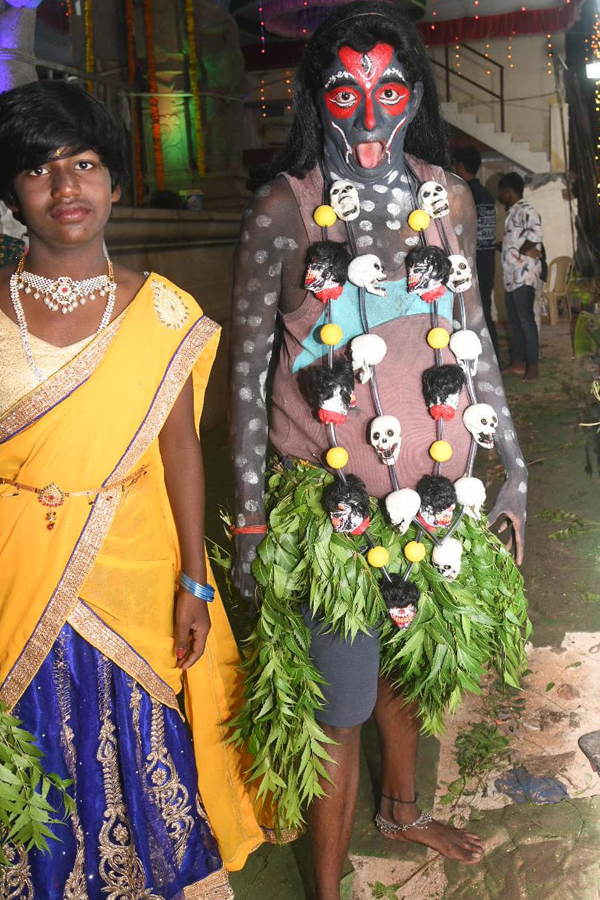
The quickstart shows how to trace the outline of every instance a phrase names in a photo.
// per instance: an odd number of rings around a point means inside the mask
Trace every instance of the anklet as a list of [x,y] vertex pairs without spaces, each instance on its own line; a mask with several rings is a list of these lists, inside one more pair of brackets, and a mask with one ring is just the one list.
[[418,798],[419,794],[415,792],[415,795],[413,799],[409,801],[406,801],[395,798],[382,792],[381,791],[381,796],[387,799],[392,801],[394,803],[405,804],[410,805],[415,804]]

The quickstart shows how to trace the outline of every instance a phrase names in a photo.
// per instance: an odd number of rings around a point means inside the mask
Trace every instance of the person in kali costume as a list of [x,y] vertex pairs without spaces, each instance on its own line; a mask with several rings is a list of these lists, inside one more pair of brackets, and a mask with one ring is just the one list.
[[[425,340],[431,326],[430,305],[407,290],[405,256],[420,240],[406,220],[417,206],[418,185],[433,180],[448,189],[450,215],[429,225],[426,243],[474,259],[477,230],[472,194],[462,180],[441,170],[449,160],[435,85],[423,44],[411,23],[386,2],[343,3],[318,29],[308,43],[296,74],[296,113],[289,137],[267,180],[249,203],[236,252],[232,321],[232,445],[236,495],[234,582],[244,597],[254,597],[257,585],[250,569],[266,533],[273,495],[286,474],[269,477],[268,509],[264,507],[268,439],[278,456],[277,474],[291,468],[314,479],[328,446],[327,425],[319,425],[302,394],[298,376],[310,366],[321,365],[329,350],[317,337],[326,320],[322,303],[302,287],[308,246],[324,237],[312,214],[328,197],[331,184],[347,180],[357,186],[362,213],[355,221],[328,223],[327,239],[351,244],[353,256],[376,252],[386,272],[386,299],[365,293],[371,330],[385,338],[387,353],[376,369],[384,412],[411,426],[395,468],[400,486],[414,489],[421,476],[433,470],[429,450],[437,428],[422,398],[422,372],[431,365],[433,352]],[[339,900],[339,883],[352,829],[358,781],[360,727],[373,713],[382,743],[383,776],[378,826],[388,838],[423,843],[451,859],[477,864],[484,853],[479,837],[421,816],[415,802],[415,767],[420,724],[414,704],[408,704],[379,673],[378,627],[361,626],[353,640],[337,633],[333,659],[331,633],[305,604],[302,612],[310,633],[310,660],[322,676],[325,701],[315,717],[331,741],[322,795],[311,803],[308,814],[318,900]],[[517,563],[522,560],[527,478],[475,284],[464,296],[469,324],[481,337],[484,380],[502,414],[497,445],[507,476],[488,521],[504,516],[515,527]],[[339,430],[340,441],[349,453],[349,469],[363,481],[370,496],[382,498],[391,490],[389,467],[382,464],[367,441],[369,422],[378,414],[371,402],[370,384],[356,384],[357,409]],[[358,311],[362,291],[349,281],[331,307],[343,334],[334,352],[336,358],[347,353],[349,342],[364,331]],[[444,424],[454,452],[443,473],[453,481],[465,474],[470,439],[461,418],[468,402],[463,390],[456,418]],[[448,291],[437,301],[441,325],[451,332],[454,296]],[[456,363],[446,348],[439,353],[444,364]],[[289,597],[290,610],[298,610],[297,598]],[[267,403],[265,384],[272,384]],[[264,609],[266,593],[259,589]]]

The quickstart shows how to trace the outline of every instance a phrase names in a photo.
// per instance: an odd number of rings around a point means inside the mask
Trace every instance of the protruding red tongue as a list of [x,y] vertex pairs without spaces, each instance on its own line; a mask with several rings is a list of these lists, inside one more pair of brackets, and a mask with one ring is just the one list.
[[355,152],[359,165],[363,168],[370,169],[378,167],[383,161],[384,153],[384,148],[380,142],[366,142],[355,145]]

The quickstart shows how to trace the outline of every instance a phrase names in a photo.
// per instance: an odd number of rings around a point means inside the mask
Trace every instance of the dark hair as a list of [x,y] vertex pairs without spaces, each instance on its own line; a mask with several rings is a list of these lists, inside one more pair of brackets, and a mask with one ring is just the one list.
[[60,81],[30,82],[0,94],[0,199],[11,201],[14,177],[21,172],[32,169],[49,161],[59,150],[68,156],[90,150],[96,152],[110,173],[113,190],[123,182],[126,171],[126,143],[123,129],[106,106],[79,87]]
[[467,172],[473,175],[476,175],[481,165],[481,153],[475,146],[466,146],[457,149],[454,154],[454,158],[455,162],[461,163]]
[[270,179],[279,172],[285,171],[296,177],[302,177],[315,166],[322,153],[323,143],[322,131],[318,113],[318,96],[323,86],[323,73],[333,60],[336,51],[345,44],[358,52],[370,50],[376,43],[385,42],[394,47],[402,64],[410,87],[421,81],[425,93],[417,114],[407,130],[405,151],[430,163],[446,167],[449,163],[446,126],[441,118],[436,85],[424,45],[415,27],[408,19],[387,3],[374,0],[358,0],[341,5],[320,25],[306,45],[296,73],[294,93],[295,115],[286,144],[277,155],[269,173]]
[[524,179],[516,172],[510,172],[503,175],[498,183],[498,190],[502,190],[504,188],[510,189],[520,197],[523,197],[524,187]]

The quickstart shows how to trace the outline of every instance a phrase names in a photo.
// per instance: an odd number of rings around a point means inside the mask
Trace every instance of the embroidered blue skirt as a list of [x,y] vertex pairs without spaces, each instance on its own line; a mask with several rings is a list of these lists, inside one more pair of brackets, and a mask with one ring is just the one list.
[[229,900],[233,895],[197,791],[197,776],[190,736],[178,713],[155,700],[130,677],[77,634],[66,624],[45,661],[13,712],[23,722],[24,728],[34,734],[43,753],[45,770],[73,780],[70,790],[76,802],[76,812],[63,824],[53,826],[58,841],[50,841],[50,854],[24,851],[13,861],[17,864],[0,879],[0,900],[151,900]]

